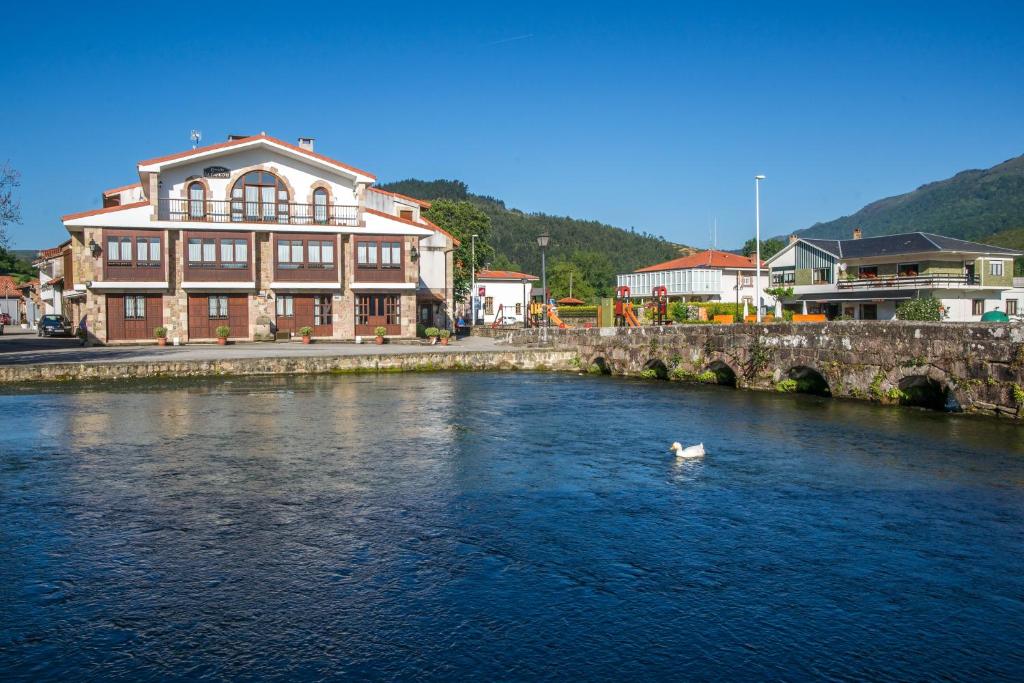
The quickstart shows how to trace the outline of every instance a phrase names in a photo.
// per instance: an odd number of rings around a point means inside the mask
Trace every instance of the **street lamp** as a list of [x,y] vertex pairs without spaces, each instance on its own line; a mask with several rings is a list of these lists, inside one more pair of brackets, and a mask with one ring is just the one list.
[[542,256],[542,312],[544,316],[543,324],[544,330],[544,340],[547,341],[547,328],[549,323],[549,319],[547,313],[548,309],[546,279],[546,249],[550,240],[550,235],[545,232],[537,237],[537,243],[541,250]]
[[521,280],[523,287],[523,307],[522,311],[523,317],[523,326],[524,330],[528,328],[529,312],[529,307],[528,286],[530,282],[529,278],[523,277]]
[[756,322],[761,324],[762,320],[761,291],[760,284],[761,268],[760,264],[761,260],[760,239],[760,214],[759,191],[760,182],[765,179],[765,175],[755,175],[755,219],[756,227],[755,242],[756,246],[755,279]]
[[475,256],[475,241],[478,236],[477,234],[471,234],[471,272],[472,270],[471,279],[471,316],[470,325],[471,327],[476,325],[477,308],[476,303],[477,294],[475,282],[476,265]]

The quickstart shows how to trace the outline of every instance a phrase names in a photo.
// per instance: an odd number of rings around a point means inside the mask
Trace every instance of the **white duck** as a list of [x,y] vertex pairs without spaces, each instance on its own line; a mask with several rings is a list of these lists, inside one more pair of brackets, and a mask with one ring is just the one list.
[[702,457],[705,455],[705,451],[703,443],[690,446],[684,448],[679,442],[674,442],[669,450],[675,452],[677,457],[682,458],[689,458]]

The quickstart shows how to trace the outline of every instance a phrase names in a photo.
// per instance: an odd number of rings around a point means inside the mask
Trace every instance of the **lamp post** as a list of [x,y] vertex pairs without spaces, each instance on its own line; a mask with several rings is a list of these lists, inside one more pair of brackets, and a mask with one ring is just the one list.
[[521,279],[523,287],[523,307],[522,311],[523,315],[523,328],[528,329],[529,311],[529,300],[527,288],[530,282],[528,278],[525,277]]
[[760,219],[759,186],[761,181],[765,179],[765,175],[755,175],[755,228],[756,232],[755,237],[756,250],[755,275],[755,289],[756,319],[757,323],[762,323],[761,289],[760,286],[761,268],[760,264],[761,260],[760,241]]
[[475,260],[475,241],[478,236],[477,234],[472,234],[471,237],[471,292],[471,315],[470,326],[475,328],[476,322],[476,302],[477,294],[475,282],[476,263]]
[[547,313],[548,309],[546,279],[546,249],[550,240],[550,235],[545,232],[537,237],[537,243],[540,248],[542,256],[542,312],[544,319],[542,322],[544,330],[544,341],[547,342],[547,328],[549,323],[549,319]]

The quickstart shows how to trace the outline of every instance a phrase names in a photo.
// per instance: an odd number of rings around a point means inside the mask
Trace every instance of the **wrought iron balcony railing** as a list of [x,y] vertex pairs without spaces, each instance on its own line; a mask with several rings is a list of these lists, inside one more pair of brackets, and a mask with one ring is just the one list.
[[217,223],[262,223],[317,226],[358,226],[358,206],[333,204],[262,203],[237,200],[210,200],[160,199],[158,205],[158,216],[159,220]]
[[947,287],[976,286],[980,284],[980,277],[954,274],[926,274],[924,275],[903,275],[874,277],[860,277],[848,279],[841,279],[836,283],[839,289],[874,289],[897,288],[922,288]]

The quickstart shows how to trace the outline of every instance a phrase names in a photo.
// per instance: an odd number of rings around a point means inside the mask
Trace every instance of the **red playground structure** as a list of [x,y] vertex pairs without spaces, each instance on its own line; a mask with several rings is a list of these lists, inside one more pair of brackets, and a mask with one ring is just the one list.
[[659,285],[652,288],[652,300],[648,307],[649,315],[654,324],[659,325],[667,324],[670,322],[667,314],[668,298],[667,287],[663,285]]
[[633,310],[633,305],[630,299],[630,288],[624,285],[617,287],[614,311],[615,313],[615,325],[619,327],[623,326],[636,327],[640,326]]

